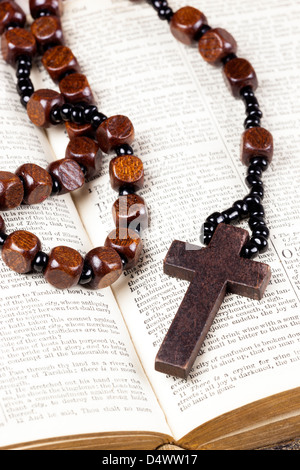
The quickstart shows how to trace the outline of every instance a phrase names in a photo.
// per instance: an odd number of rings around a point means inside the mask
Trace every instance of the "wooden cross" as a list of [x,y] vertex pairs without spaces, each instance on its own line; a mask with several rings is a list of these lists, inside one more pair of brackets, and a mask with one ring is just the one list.
[[179,241],[174,241],[164,261],[164,272],[168,275],[192,282],[162,344],[155,361],[155,367],[157,371],[183,378],[187,378],[190,371],[209,329],[224,299],[226,292],[230,292],[258,300],[262,298],[271,276],[271,271],[268,265],[240,257],[241,248],[250,239],[247,231],[230,225],[220,224],[217,228],[213,237],[208,247],[202,248]]

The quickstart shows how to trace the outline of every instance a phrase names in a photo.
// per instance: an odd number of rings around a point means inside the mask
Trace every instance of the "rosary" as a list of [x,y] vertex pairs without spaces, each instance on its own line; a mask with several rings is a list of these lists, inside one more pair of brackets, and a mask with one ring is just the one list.
[[[254,93],[258,85],[256,74],[252,66],[246,59],[236,57],[237,43],[230,33],[221,28],[211,28],[202,12],[190,6],[183,7],[174,13],[166,0],[146,0],[158,13],[159,18],[169,22],[171,31],[174,37],[187,46],[198,42],[199,53],[208,64],[222,67],[225,80],[234,97],[243,99],[246,109],[245,131],[242,136],[241,153],[242,163],[248,167],[246,183],[250,190],[249,194],[241,200],[236,201],[229,209],[211,214],[202,226],[201,241],[208,247],[201,249],[180,241],[174,241],[164,261],[164,272],[168,275],[189,281],[190,286],[162,344],[155,361],[155,367],[157,371],[183,378],[187,378],[212,323],[223,301],[227,291],[258,300],[262,298],[271,276],[270,266],[251,260],[259,254],[266,251],[268,247],[269,230],[266,225],[263,205],[264,189],[261,177],[273,158],[273,139],[271,133],[260,126],[262,113]],[[253,235],[250,239],[248,232],[235,226],[241,219],[247,219]]]
[[[129,269],[136,265],[142,250],[142,242],[138,232],[147,224],[147,210],[145,201],[135,193],[143,187],[144,173],[142,161],[135,156],[131,145],[134,139],[134,129],[128,117],[117,115],[109,118],[98,111],[88,82],[71,50],[65,46],[60,21],[61,5],[59,0],[30,0],[30,11],[34,19],[30,31],[25,29],[26,15],[14,1],[1,1],[0,6],[0,33],[2,37],[1,47],[4,60],[17,68],[17,90],[30,119],[36,126],[45,128],[51,125],[65,124],[70,140],[64,159],[53,162],[45,170],[33,164],[24,164],[14,173],[0,171],[0,210],[5,211],[15,208],[21,204],[36,204],[42,202],[52,194],[64,194],[80,188],[84,183],[84,178],[95,175],[101,166],[102,153],[116,152],[117,156],[110,161],[109,171],[112,188],[120,194],[113,207],[113,214],[116,227],[108,236],[103,246],[90,251],[84,258],[75,250],[62,246],[54,248],[49,255],[41,251],[41,243],[35,235],[25,231],[19,231],[6,235],[4,221],[0,215],[0,242],[4,263],[17,273],[42,272],[49,283],[60,289],[72,287],[78,283],[96,289],[107,287],[119,278],[124,268]],[[252,260],[268,248],[269,231],[266,225],[263,205],[264,189],[261,177],[273,158],[273,139],[271,134],[260,125],[262,113],[254,93],[258,85],[256,74],[252,66],[246,59],[236,57],[237,45],[233,37],[223,28],[210,28],[203,13],[192,7],[183,7],[174,13],[166,0],[146,0],[157,12],[160,19],[169,21],[172,36],[187,45],[198,42],[199,52],[206,62],[222,67],[225,80],[234,97],[243,99],[246,109],[245,131],[242,136],[241,160],[248,169],[246,181],[250,193],[223,212],[215,212],[207,218],[202,228],[201,239],[206,248],[202,248],[174,240],[164,261],[164,272],[168,275],[189,281],[189,288],[156,357],[155,366],[157,371],[183,378],[187,378],[208,331],[228,291],[257,300],[262,298],[271,276],[270,266]],[[33,58],[38,51],[42,56],[42,63],[55,83],[59,85],[60,93],[47,89],[35,91],[29,77]],[[253,235],[234,225],[246,218]]]
[[[49,283],[59,289],[70,288],[78,284],[94,289],[106,288],[115,282],[125,269],[133,268],[138,262],[142,251],[142,241],[139,233],[147,224],[147,209],[144,199],[135,193],[143,187],[144,179],[143,163],[134,153],[131,145],[134,139],[134,127],[126,116],[116,115],[109,118],[98,111],[88,82],[71,50],[65,46],[61,24],[62,4],[60,0],[30,0],[30,11],[34,20],[29,30],[25,29],[26,17],[22,9],[13,1],[1,1],[0,6],[0,27],[2,56],[6,62],[16,67],[17,91],[31,121],[38,127],[43,128],[64,123],[70,140],[65,153],[65,158],[51,163],[46,170],[30,162],[22,165],[14,172],[0,171],[0,211],[8,211],[22,204],[31,205],[43,202],[51,195],[66,194],[81,188],[87,178],[95,176],[101,167],[102,153],[116,152],[116,156],[111,160],[109,168],[111,187],[120,194],[112,209],[116,229],[107,236],[104,246],[93,249],[83,258],[79,252],[66,246],[59,246],[52,249],[49,255],[41,251],[41,242],[34,234],[21,230],[6,235],[4,220],[0,215],[0,244],[3,262],[17,273],[41,272]],[[38,52],[41,56],[43,64],[53,81],[59,85],[60,93],[50,89],[34,90],[30,75],[33,58]]]

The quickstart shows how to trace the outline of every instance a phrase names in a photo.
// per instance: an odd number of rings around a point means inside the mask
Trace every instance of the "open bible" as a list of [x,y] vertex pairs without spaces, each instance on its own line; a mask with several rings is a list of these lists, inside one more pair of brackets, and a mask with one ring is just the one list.
[[[66,0],[62,22],[66,40],[87,76],[100,110],[107,115],[122,114],[130,118],[137,132],[133,150],[144,162],[146,181],[140,194],[148,204],[151,224],[143,233],[143,255],[137,267],[127,272],[110,288],[98,291],[77,287],[63,291],[54,289],[40,274],[19,275],[10,271],[0,259],[0,448],[8,449],[155,449],[165,444],[174,444],[185,449],[254,449],[300,436],[300,282],[299,278],[300,230],[300,132],[299,59],[298,55],[300,4],[291,0],[281,6],[269,0],[253,2],[193,0],[193,6],[203,11],[212,25],[227,28],[239,43],[238,56],[247,58],[255,68],[260,84],[257,96],[264,114],[263,125],[272,132],[275,144],[274,159],[264,179],[267,188],[265,201],[270,237],[270,249],[258,259],[272,268],[272,280],[260,302],[231,294],[227,294],[187,380],[171,377],[154,370],[155,356],[188,287],[188,282],[171,278],[163,273],[163,260],[174,239],[198,245],[201,225],[210,213],[226,209],[232,202],[246,196],[245,168],[240,161],[239,149],[244,117],[243,103],[234,99],[226,89],[220,69],[204,63],[195,48],[178,43],[170,33],[168,23],[159,21],[147,2],[123,0]],[[34,233],[41,239],[45,253],[57,245],[68,245],[84,255],[93,247],[101,246],[113,226],[111,208],[117,196],[110,186],[108,169],[110,156],[104,154],[101,172],[75,194],[50,198],[38,206],[24,206],[3,214],[8,233],[24,229]],[[63,159],[69,136],[61,126],[42,131],[31,124],[15,90],[15,71],[0,59],[1,170],[14,172],[20,164],[32,162],[45,168],[54,159]],[[35,88],[56,88],[37,58],[33,78]],[[174,10],[186,4],[178,0],[169,2]]]

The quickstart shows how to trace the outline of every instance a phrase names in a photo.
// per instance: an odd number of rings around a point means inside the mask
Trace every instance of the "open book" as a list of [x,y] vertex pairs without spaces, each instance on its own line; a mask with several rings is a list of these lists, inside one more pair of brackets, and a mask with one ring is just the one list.
[[[0,447],[28,449],[154,449],[171,442],[186,449],[252,449],[300,436],[300,293],[299,270],[300,236],[300,151],[299,65],[298,54],[300,3],[290,0],[281,7],[270,0],[253,2],[193,0],[192,4],[204,12],[212,26],[220,26],[231,32],[239,44],[238,54],[252,62],[261,85],[256,94],[264,114],[263,124],[274,136],[275,148],[274,160],[264,178],[266,189],[265,205],[271,234],[269,251],[258,258],[271,266],[273,275],[263,300],[259,302],[233,295],[227,295],[187,380],[166,376],[154,370],[155,356],[189,284],[163,275],[163,260],[173,240],[177,239],[199,245],[200,226],[210,213],[227,208],[234,201],[246,195],[245,170],[239,159],[240,136],[243,131],[244,105],[227,92],[220,69],[205,64],[195,48],[182,45],[173,38],[166,22],[159,21],[154,11],[147,3],[124,0],[67,0],[62,21],[67,45],[72,49],[89,81],[101,111],[107,115],[124,114],[132,120],[136,131],[135,154],[143,159],[146,175],[145,186],[139,194],[146,199],[150,213],[150,227],[143,233],[144,252],[140,263],[110,288],[96,292],[79,287],[64,291],[54,290],[40,274],[19,275],[12,272],[0,260]],[[8,233],[18,229],[30,230],[39,237],[46,252],[57,245],[68,245],[84,254],[93,247],[102,246],[108,233],[114,228],[110,209],[118,194],[111,189],[108,172],[109,156],[105,156],[101,173],[75,194],[50,198],[41,205],[20,208],[3,214]],[[45,168],[52,159],[64,158],[68,137],[63,127],[41,131],[31,124],[15,90],[15,72],[0,59],[1,170],[13,171],[25,162],[34,162]],[[37,61],[38,70],[32,79],[36,88],[57,88]],[[178,0],[169,2],[174,10],[186,4]]]

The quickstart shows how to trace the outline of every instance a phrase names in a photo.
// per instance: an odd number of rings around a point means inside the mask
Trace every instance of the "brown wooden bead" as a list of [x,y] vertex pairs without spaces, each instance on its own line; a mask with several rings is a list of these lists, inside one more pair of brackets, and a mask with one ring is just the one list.
[[95,134],[95,130],[94,129],[90,123],[81,124],[77,124],[70,122],[66,122],[65,125],[66,131],[70,139],[77,137],[88,136],[86,137],[94,138]]
[[112,209],[113,217],[115,223],[117,228],[126,228],[128,227],[135,230],[139,224],[142,229],[146,229],[148,222],[148,213],[146,204],[143,198],[136,194],[127,194],[129,195],[120,196],[115,202]]
[[60,91],[67,102],[72,103],[81,103],[83,102],[93,104],[94,102],[94,97],[86,76],[80,73],[75,73],[68,75],[61,80],[59,84]]
[[23,203],[30,205],[42,203],[45,200],[51,195],[53,182],[51,176],[46,170],[35,164],[28,163],[21,166],[17,169],[16,174],[23,182],[24,190],[24,194]]
[[31,32],[22,28],[17,27],[9,30],[4,33],[2,37],[1,47],[2,53],[3,58],[7,63],[14,64],[19,56],[25,55],[32,58],[35,54],[37,50],[36,40]]
[[80,68],[77,60],[71,50],[68,47],[60,45],[62,46],[57,46],[50,49],[45,52],[42,58],[42,62],[45,68],[48,72],[52,79],[56,82],[62,79],[65,74],[70,73],[79,72]]
[[51,112],[55,107],[59,107],[64,104],[64,100],[61,94],[54,90],[48,89],[40,89],[33,93],[29,100],[27,104],[27,113],[30,120],[38,127],[48,128],[52,124],[51,119]]
[[25,25],[26,20],[26,16],[23,10],[19,6],[16,2],[12,1],[2,1],[0,4],[0,35],[2,35],[7,27],[11,25],[22,27]]
[[5,211],[13,209],[17,207],[22,203],[24,195],[24,189],[23,185],[21,181],[15,174],[8,172],[4,171],[0,171],[0,210]]
[[63,246],[53,248],[50,253],[48,263],[44,272],[45,280],[58,289],[65,289],[70,288],[78,284],[84,265],[83,259],[79,252],[71,248]]
[[16,231],[9,235],[6,240],[3,246],[2,255],[3,260],[8,267],[14,271],[21,274],[29,273],[32,269],[32,265],[36,256],[41,249],[41,243],[39,239],[33,234],[29,232],[25,231]]
[[84,185],[85,180],[84,175],[78,163],[71,159],[63,159],[52,162],[48,167],[47,170],[52,177],[54,179],[58,182],[60,189],[59,194],[65,194],[76,190],[80,188]]
[[51,13],[51,15],[60,16],[62,15],[63,11],[63,5],[61,0],[30,0],[29,7],[30,5],[30,11],[33,18],[37,18],[38,17],[40,12],[45,10]]
[[256,156],[261,156],[265,157],[269,164],[271,163],[273,155],[274,148],[273,143],[273,138],[271,133],[267,130],[261,127],[253,127],[245,131],[242,136],[241,153],[241,161],[248,167],[251,159]]
[[5,223],[1,215],[0,217],[0,232],[3,232],[1,233],[5,232]]
[[102,161],[102,153],[98,145],[95,141],[88,137],[84,136],[80,137],[75,137],[71,139],[66,149],[65,158],[76,160],[75,161],[79,164],[86,168],[87,171],[86,176],[89,178],[93,176],[99,172],[101,167]]
[[117,252],[124,261],[125,263],[125,268],[129,269],[137,265],[142,252],[143,246],[142,241],[138,233],[130,229],[119,229],[117,228],[110,233],[106,239],[105,244],[106,247],[110,247],[117,251]]
[[96,134],[100,147],[104,151],[102,152],[108,153],[114,149],[118,146],[125,144],[131,145],[134,139],[134,128],[131,122],[128,117],[120,115],[116,115],[108,118],[98,127]]
[[129,187],[136,191],[142,188],[144,183],[144,173],[143,164],[141,160],[137,157],[132,155],[124,155],[113,158],[110,162],[109,170],[110,176],[111,185],[113,189],[117,191],[124,186]]
[[240,92],[245,86],[250,86],[254,92],[258,85],[257,77],[255,72],[252,66],[246,59],[240,58],[234,58],[226,63],[223,70],[225,79],[226,82],[235,97],[240,97]]
[[93,274],[92,280],[89,284],[90,287],[94,289],[102,289],[107,287],[111,285],[118,280],[121,275],[123,271],[123,266],[122,261],[119,255],[113,248],[107,247],[100,247],[92,250],[87,254],[85,258],[85,262],[89,265],[92,270]]
[[197,38],[197,34],[203,25],[207,24],[207,20],[204,14],[200,11],[195,8],[187,6],[176,11],[172,17],[170,24],[171,31],[175,38],[181,42],[187,45],[191,45],[196,38]]
[[55,16],[44,16],[37,19],[32,23],[31,27],[31,31],[35,38],[40,51],[43,52],[49,47],[51,47],[64,44],[63,34],[60,19]]
[[237,51],[237,44],[235,40],[230,33],[225,30],[221,28],[216,28],[208,31],[203,35],[199,41],[198,48],[199,46],[199,51],[204,60],[211,64],[216,64],[220,63],[223,58],[230,54],[235,54]]

